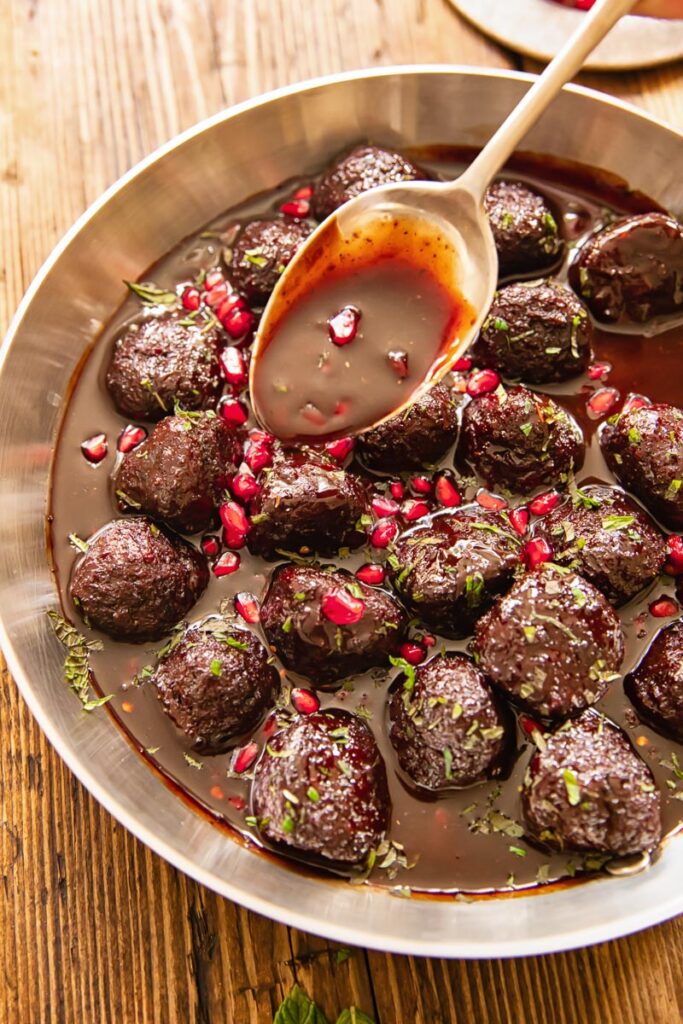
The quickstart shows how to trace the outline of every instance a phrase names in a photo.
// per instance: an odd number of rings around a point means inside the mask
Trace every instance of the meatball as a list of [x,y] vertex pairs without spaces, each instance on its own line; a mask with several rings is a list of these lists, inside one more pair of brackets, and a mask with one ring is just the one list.
[[223,384],[218,357],[220,339],[218,330],[182,323],[174,313],[151,317],[129,324],[117,337],[106,375],[106,385],[119,412],[136,420],[157,421],[173,411],[176,401],[186,410],[208,409],[215,405],[223,390]]
[[568,288],[550,281],[509,284],[497,292],[472,353],[476,365],[495,368],[505,377],[540,384],[564,381],[583,372],[591,359],[592,326],[584,306]]
[[552,210],[547,199],[529,186],[520,182],[499,180],[492,183],[486,191],[484,198],[484,206],[493,234],[499,261],[499,277],[526,275],[552,267],[560,260],[564,250],[564,243]]
[[477,504],[456,510],[437,513],[401,534],[395,543],[393,553],[389,560],[392,581],[404,604],[428,626],[438,632],[453,638],[461,638],[470,634],[476,621],[491,605],[495,597],[507,590],[513,581],[515,570],[519,568],[519,540],[504,513],[486,511]]
[[647,514],[617,487],[587,485],[578,490],[574,500],[567,496],[554,509],[538,520],[534,527],[534,536],[544,538],[551,546],[555,563],[575,570],[602,592],[611,603],[618,606],[630,600],[654,579],[665,562],[667,548],[662,534]]
[[603,426],[600,433],[600,444],[607,463],[619,482],[641,500],[649,510],[668,527],[675,530],[683,527],[683,410],[664,403],[642,406],[621,414]]
[[233,247],[229,268],[231,280],[235,287],[251,301],[258,303],[265,303],[278,281],[283,270],[312,231],[313,227],[309,222],[284,218],[269,220],[254,220],[243,226]]
[[581,248],[569,271],[569,279],[572,286],[583,299],[598,322],[610,324],[634,322],[644,323],[656,317],[683,313],[683,228],[675,219],[665,214],[653,212],[621,219],[592,236]]
[[279,679],[276,669],[270,664],[268,651],[257,637],[247,630],[237,629],[216,616],[188,628],[180,640],[161,656],[152,680],[165,711],[180,730],[185,733],[197,751],[213,754],[222,753],[241,735],[256,726],[270,704]]
[[513,700],[533,714],[548,718],[561,718],[578,713],[601,698],[612,680],[617,678],[624,654],[624,641],[619,618],[600,592],[581,577],[571,572],[558,572],[549,567],[542,567],[521,578],[477,624],[474,645],[480,669]]
[[252,791],[252,807],[261,835],[268,841],[325,861],[352,866],[362,864],[380,841],[389,825],[391,809],[385,766],[372,733],[362,720],[347,711],[319,711],[296,719],[286,728],[272,736],[256,767]]
[[470,401],[464,409],[459,451],[489,486],[503,488],[522,493],[540,486],[552,486],[573,469],[581,468],[584,455],[584,442],[580,427],[566,411],[549,397],[537,394],[520,385],[506,391],[502,387]]
[[678,620],[659,632],[643,659],[635,670],[626,676],[624,686],[627,695],[635,706],[640,716],[657,731],[683,743],[683,620]]
[[454,392],[444,384],[438,383],[404,412],[362,435],[358,439],[357,451],[368,468],[388,473],[394,473],[417,468],[436,463],[456,440],[458,431],[457,407],[459,403]]
[[389,594],[359,582],[344,569],[328,571],[316,565],[299,566],[285,563],[274,570],[260,614],[265,635],[286,667],[309,678],[316,687],[335,683],[344,678],[387,663],[390,656],[397,654],[407,623],[406,613]]
[[121,509],[138,509],[156,519],[160,519],[176,530],[192,533],[208,528],[215,520],[215,508],[228,484],[231,473],[241,461],[241,442],[237,433],[213,413],[197,413],[190,416],[186,414],[167,417],[155,426],[149,437],[124,457],[114,474],[114,487]]
[[511,717],[503,708],[483,675],[466,656],[458,654],[447,654],[435,657],[399,679],[389,702],[390,726],[389,737],[401,767],[414,782],[423,787],[436,790],[467,786],[502,773],[514,733]]
[[370,145],[361,145],[339,156],[321,177],[313,196],[313,208],[316,217],[321,221],[345,202],[375,187],[403,181],[428,179],[429,175],[398,152]]
[[143,517],[115,520],[107,524],[90,539],[87,551],[77,562],[73,570],[70,587],[72,599],[86,623],[118,640],[138,643],[163,638],[187,613],[208,585],[209,573],[205,557],[188,543]]
[[275,457],[273,466],[262,473],[260,479],[261,489],[251,504],[253,526],[248,538],[248,546],[253,553],[268,557],[276,555],[278,549],[295,550],[305,548],[327,556],[335,554],[342,546],[357,547],[365,541],[365,533],[356,529],[356,524],[367,509],[367,499],[364,486],[356,476],[340,468],[337,463],[310,450],[280,450]]
[[656,846],[661,837],[661,799],[650,770],[635,751],[620,728],[595,711],[589,711],[543,738],[543,748],[533,755],[525,776],[522,793],[523,816],[533,837],[554,848],[604,853],[623,856],[648,850]]

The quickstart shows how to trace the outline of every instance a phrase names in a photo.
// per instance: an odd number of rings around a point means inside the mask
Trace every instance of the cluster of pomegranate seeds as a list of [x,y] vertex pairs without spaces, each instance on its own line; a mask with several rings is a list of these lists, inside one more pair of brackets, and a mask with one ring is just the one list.
[[356,578],[362,582],[369,585],[380,585],[384,583],[386,574],[383,565],[376,563],[367,563],[357,569],[355,573]]
[[663,596],[661,596],[649,604],[649,611],[652,616],[658,618],[662,618],[675,616],[678,612],[679,608],[677,603],[674,599]]
[[361,315],[360,311],[355,307],[349,305],[344,307],[332,317],[328,321],[328,328],[330,340],[335,344],[339,346],[343,346],[353,341],[356,336]]
[[411,665],[416,665],[423,661],[426,655],[425,649],[418,643],[411,641],[407,641],[402,644],[400,648],[400,656]]
[[231,575],[239,569],[241,562],[239,554],[235,551],[226,551],[217,559],[212,568],[213,574],[219,578],[227,575]]
[[237,341],[245,341],[255,325],[255,317],[244,299],[236,293],[232,291],[222,272],[218,268],[207,273],[200,289],[194,286],[186,286],[181,295],[181,305],[189,312],[196,312],[203,302],[211,309],[232,340]]
[[209,558],[213,558],[217,556],[221,549],[221,544],[220,540],[216,535],[208,534],[201,538],[201,551]]
[[228,346],[220,353],[219,360],[222,373],[226,381],[235,389],[241,391],[246,386],[248,379],[248,375],[245,358],[240,350],[234,346]]
[[394,518],[387,518],[378,521],[375,525],[370,534],[370,542],[373,547],[380,549],[384,549],[388,547],[398,534],[398,526]]
[[428,477],[419,475],[411,478],[410,483],[410,487],[415,493],[423,495],[429,495],[432,491],[432,482]]
[[388,352],[387,357],[388,363],[401,380],[408,376],[409,369],[408,362],[408,354],[402,350],[393,350]]
[[475,501],[482,507],[491,511],[499,511],[507,507],[507,502],[502,498],[482,488],[475,496]]
[[459,358],[453,365],[452,370],[455,372],[466,372],[470,370],[472,366],[472,361],[470,357],[465,356]]
[[529,502],[529,511],[536,516],[541,516],[546,514],[555,508],[558,504],[560,500],[560,495],[555,491],[550,491],[537,496]]
[[399,511],[399,506],[397,502],[390,498],[381,495],[377,495],[372,499],[371,506],[372,510],[379,518],[395,516]]
[[296,687],[291,690],[290,699],[293,706],[300,714],[309,715],[315,713],[320,707],[320,701],[316,694],[308,689]]
[[612,369],[612,365],[608,362],[597,362],[590,365],[587,372],[589,379],[594,380],[604,380]]
[[355,597],[343,588],[335,588],[323,596],[321,603],[321,611],[324,617],[336,625],[353,625],[360,621],[365,611],[365,603],[362,599]]
[[240,472],[234,476],[230,486],[234,496],[243,502],[248,502],[257,496],[260,492],[261,488],[252,473]]
[[353,449],[355,445],[355,439],[350,437],[343,437],[327,443],[325,446],[325,450],[328,455],[340,463],[343,462]]
[[117,450],[122,453],[125,454],[133,450],[143,442],[147,436],[147,431],[143,428],[129,424],[122,431],[117,441]]
[[97,465],[103,461],[107,455],[108,451],[108,444],[106,436],[103,432],[84,440],[81,444],[81,451],[85,459],[93,465]]
[[251,471],[255,475],[263,469],[271,466],[273,462],[273,447],[274,438],[270,435],[260,431],[253,431],[250,435],[250,440],[245,452],[244,461]]
[[523,546],[521,552],[521,559],[528,569],[533,569],[546,562],[552,560],[553,554],[552,546],[543,538],[535,538],[526,542]]
[[528,509],[524,506],[516,507],[508,512],[508,518],[513,529],[521,536],[525,534],[528,526],[530,517]]
[[404,484],[400,481],[392,481],[389,485],[389,489],[391,494],[394,499],[399,500],[403,499],[405,492]]
[[631,393],[627,397],[621,412],[626,413],[652,404],[649,398],[639,394]]
[[409,521],[415,521],[430,513],[430,509],[426,502],[422,500],[407,499],[402,505],[400,510],[403,518]]
[[244,546],[246,538],[251,526],[244,509],[234,501],[226,501],[219,508],[219,514],[223,527],[223,540],[227,547],[233,549],[238,549]]
[[676,535],[669,535],[667,538],[668,557],[665,566],[665,571],[670,575],[676,576],[683,574],[683,537]]
[[242,426],[247,422],[249,414],[246,404],[239,399],[234,397],[224,397],[220,402],[218,408],[218,413],[225,422],[233,426]]
[[234,606],[237,613],[249,624],[257,624],[260,620],[260,613],[258,603],[254,595],[248,592],[241,592],[235,595],[234,602]]
[[462,502],[462,498],[453,481],[445,472],[436,476],[434,491],[435,497],[439,504],[447,508],[451,508],[458,507]]
[[496,390],[501,385],[501,380],[497,372],[491,369],[482,369],[471,374],[467,382],[466,391],[470,397],[479,397]]
[[619,400],[620,394],[616,388],[608,387],[604,387],[598,389],[591,395],[586,404],[588,414],[591,419],[597,419],[606,415],[611,412]]
[[280,211],[287,216],[297,219],[303,219],[309,216],[311,207],[310,200],[313,193],[313,186],[303,186],[295,192],[292,198],[282,203],[280,207]]
[[233,758],[232,767],[233,771],[238,774],[242,774],[248,770],[253,764],[258,754],[258,746],[256,742],[253,741],[235,751]]

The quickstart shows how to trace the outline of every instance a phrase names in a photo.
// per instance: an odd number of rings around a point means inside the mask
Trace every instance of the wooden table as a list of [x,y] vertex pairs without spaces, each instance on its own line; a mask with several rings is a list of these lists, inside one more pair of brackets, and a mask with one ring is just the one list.
[[[352,1001],[384,1024],[435,1024],[439,1022],[552,1024],[673,1024],[683,1019],[683,918],[623,940],[571,953],[515,961],[453,962],[388,955],[356,949],[346,960],[335,944],[276,924],[229,903],[177,872],[138,842],[95,803],[47,745],[5,671],[0,697],[3,741],[0,754],[0,1024],[55,1022],[90,1024],[269,1024],[281,998],[297,980],[332,1018]],[[510,67],[523,66],[516,57],[489,43],[464,24],[443,0],[28,0],[0,3],[0,327],[5,327],[26,286],[59,237],[102,190],[148,152],[200,118],[264,90],[315,75],[380,64],[433,61]],[[683,129],[683,84],[680,65],[645,73],[584,77],[587,83],[627,99]]]

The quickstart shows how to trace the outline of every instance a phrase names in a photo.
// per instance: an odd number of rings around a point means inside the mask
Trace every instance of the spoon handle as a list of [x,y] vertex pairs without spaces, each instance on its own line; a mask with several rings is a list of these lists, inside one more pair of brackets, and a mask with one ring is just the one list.
[[457,181],[458,188],[466,187],[479,201],[491,180],[500,169],[519,143],[567,81],[581,68],[586,58],[619,19],[634,6],[636,0],[598,0],[579,27],[570,37],[552,61],[495,133],[469,167]]

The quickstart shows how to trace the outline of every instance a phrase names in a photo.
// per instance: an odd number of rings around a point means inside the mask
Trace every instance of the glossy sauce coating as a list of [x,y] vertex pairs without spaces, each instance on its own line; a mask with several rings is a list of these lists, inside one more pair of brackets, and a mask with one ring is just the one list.
[[[490,892],[537,885],[537,879],[565,878],[583,864],[580,856],[544,852],[523,840],[519,791],[533,745],[519,724],[515,738],[519,753],[508,780],[488,782],[438,797],[416,796],[403,781],[386,734],[385,706],[387,690],[398,671],[377,669],[354,679],[352,689],[318,695],[324,707],[361,708],[386,762],[392,806],[390,837],[405,847],[408,868],[399,858],[388,868],[374,868],[372,883],[435,892]],[[60,592],[68,616],[73,618],[66,590],[74,553],[67,540],[69,532],[85,538],[114,515],[107,478],[114,465],[114,440],[129,421],[114,410],[103,383],[112,339],[122,324],[139,313],[138,303],[130,298],[106,330],[83,369],[67,411],[56,455],[50,511],[52,551]],[[124,728],[137,748],[176,788],[220,823],[233,827],[255,844],[262,842],[248,820],[249,779],[234,773],[232,755],[200,756],[164,714],[151,685],[132,683],[146,665],[153,664],[159,644],[140,646],[106,643],[105,651],[93,654],[92,662],[100,691],[114,694],[106,709]],[[597,445],[597,421],[587,412],[586,399],[603,385],[616,388],[622,398],[636,390],[655,400],[680,404],[683,373],[683,334],[677,330],[649,339],[595,331],[594,360],[612,364],[604,382],[584,376],[538,389],[552,396],[580,422],[587,444],[587,457],[577,483],[594,480],[614,483]],[[572,243],[606,220],[610,206],[618,214],[635,213],[654,206],[617,188],[594,183],[585,172],[542,164],[516,166],[511,176],[525,178],[552,199],[561,216],[563,234]],[[672,768],[672,751],[683,761],[683,748],[639,723],[617,680],[599,707],[623,726],[652,771],[663,796],[664,831],[668,834],[680,826],[683,805],[676,795],[683,788]],[[206,592],[190,614],[192,622],[215,611],[222,601],[231,609],[234,594],[247,590],[262,598],[273,566],[242,551],[241,571],[220,579],[212,577]],[[647,611],[648,602],[661,593],[673,595],[673,581],[661,576],[638,601],[619,610],[627,639],[622,674],[634,668],[659,628],[669,620],[654,619]],[[187,240],[145,275],[160,287],[170,287],[217,263],[221,239],[198,236]],[[237,219],[267,214],[292,189],[291,185],[222,217],[212,230],[222,231]],[[110,457],[96,469],[86,463],[78,450],[82,439],[103,430],[110,439]],[[458,173],[460,155],[442,151],[420,154],[421,161],[448,178]],[[351,570],[379,554],[362,549],[339,563]],[[271,715],[253,737],[261,750],[274,725]],[[438,649],[467,650],[467,641],[439,643]],[[287,683],[307,687],[309,682],[287,672]],[[465,495],[472,498],[483,482],[471,481]],[[452,448],[441,463],[452,467]],[[98,635],[77,623],[87,637]],[[556,277],[565,279],[564,263]]]

